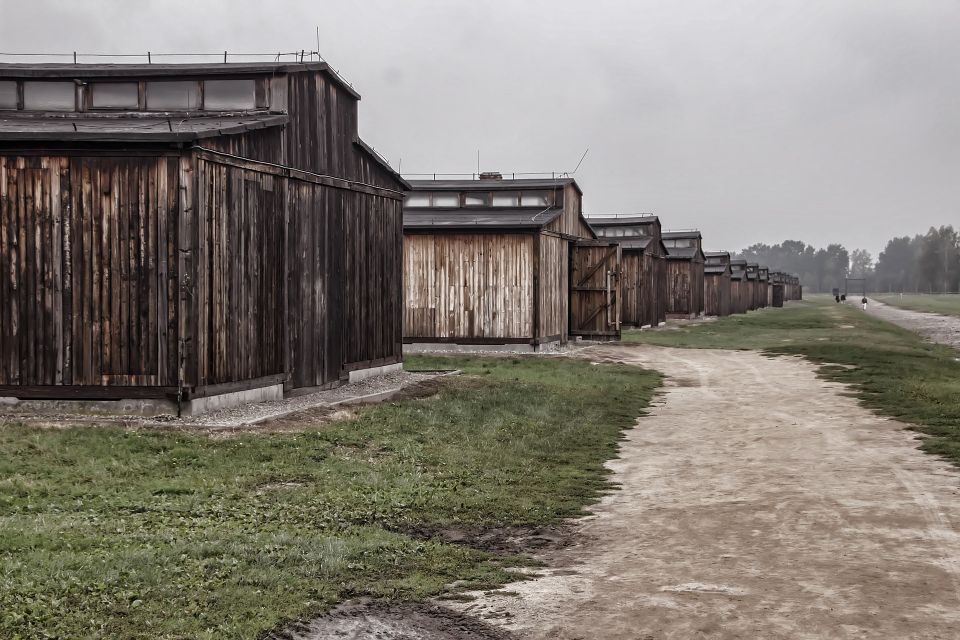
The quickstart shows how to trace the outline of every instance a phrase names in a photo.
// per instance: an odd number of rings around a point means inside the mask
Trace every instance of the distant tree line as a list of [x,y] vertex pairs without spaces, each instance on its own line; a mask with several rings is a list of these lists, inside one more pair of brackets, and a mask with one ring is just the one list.
[[774,245],[758,243],[744,249],[736,257],[769,266],[773,270],[789,272],[798,275],[806,290],[817,292],[829,292],[834,288],[844,289],[845,278],[866,278],[868,290],[884,292],[919,292],[936,293],[960,291],[960,233],[949,225],[931,229],[925,234],[892,238],[875,262],[869,252],[861,249],[848,250],[840,244],[831,244],[824,248],[816,248],[801,241],[790,240]]

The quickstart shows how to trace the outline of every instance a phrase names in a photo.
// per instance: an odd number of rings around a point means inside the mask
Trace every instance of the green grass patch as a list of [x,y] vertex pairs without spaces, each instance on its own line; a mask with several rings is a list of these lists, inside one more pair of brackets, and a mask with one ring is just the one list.
[[878,294],[870,297],[890,305],[910,310],[934,313],[945,315],[960,316],[960,295],[956,294],[904,294],[901,298],[900,294]]
[[855,385],[860,399],[866,406],[880,413],[914,424],[919,431],[927,435],[922,448],[930,452],[943,455],[960,465],[960,353],[948,347],[926,342],[914,333],[867,315],[855,305],[836,304],[832,298],[819,296],[811,300],[791,302],[781,309],[770,308],[744,315],[735,315],[674,330],[632,331],[625,335],[625,341],[680,347],[763,350],[768,353],[802,355],[821,365],[820,373],[829,379]]
[[450,527],[542,526],[579,514],[609,488],[603,462],[613,456],[622,433],[645,410],[660,376],[634,367],[551,358],[418,358],[407,361],[410,368],[459,368],[469,375],[446,379],[436,397],[368,407],[358,418],[299,433],[247,434],[221,440],[195,433],[97,428],[39,430],[18,425],[0,429],[0,638],[252,638],[287,621],[310,617],[347,598],[363,595],[391,599],[419,599],[441,594],[452,581],[485,586],[502,584],[512,577],[505,569],[526,561],[405,534],[408,530]]

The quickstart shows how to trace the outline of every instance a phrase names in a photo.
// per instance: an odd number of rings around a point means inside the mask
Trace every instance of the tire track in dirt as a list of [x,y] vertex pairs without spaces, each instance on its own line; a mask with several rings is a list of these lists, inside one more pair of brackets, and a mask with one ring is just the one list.
[[665,388],[623,442],[620,457],[609,464],[620,489],[606,496],[580,524],[580,544],[543,554],[547,567],[538,578],[507,586],[512,595],[480,594],[475,601],[452,606],[524,639],[626,638],[957,638],[960,627],[960,537],[954,523],[960,523],[960,476],[944,462],[917,450],[916,435],[899,422],[879,417],[859,406],[843,385],[818,379],[814,365],[795,357],[768,358],[757,353],[609,345],[590,349],[582,354],[595,360],[634,363],[663,371],[668,377]]

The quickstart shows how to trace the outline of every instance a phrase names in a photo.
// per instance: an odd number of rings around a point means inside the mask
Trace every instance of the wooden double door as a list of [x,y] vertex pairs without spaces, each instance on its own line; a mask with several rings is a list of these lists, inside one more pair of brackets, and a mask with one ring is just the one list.
[[588,339],[601,340],[619,340],[621,332],[621,291],[622,257],[619,243],[596,240],[584,240],[571,245],[570,254],[570,335]]

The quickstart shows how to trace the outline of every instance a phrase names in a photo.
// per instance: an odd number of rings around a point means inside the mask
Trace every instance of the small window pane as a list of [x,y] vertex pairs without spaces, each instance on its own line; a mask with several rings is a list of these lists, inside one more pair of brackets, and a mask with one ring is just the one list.
[[484,193],[466,193],[464,196],[464,206],[469,207],[479,207],[488,206],[488,194]]
[[14,81],[0,81],[0,109],[7,110],[14,110],[18,108],[17,99],[17,83]]
[[433,196],[432,207],[459,207],[459,193],[434,193]]
[[497,207],[514,207],[519,206],[519,192],[494,192],[492,196],[492,206]]
[[166,110],[195,110],[199,108],[199,96],[198,83],[193,81],[169,81],[165,82],[148,82],[146,86],[146,109],[158,111]]
[[118,109],[138,109],[138,84],[132,83],[94,83],[90,85],[92,93],[91,102],[92,108],[97,109],[109,108]]
[[26,81],[24,85],[24,108],[28,110],[61,111],[75,111],[75,86],[73,82],[48,82]]
[[209,80],[204,82],[204,110],[213,110],[253,109],[255,105],[255,80]]
[[411,193],[406,195],[405,206],[412,207],[428,207],[430,204],[430,196],[426,193]]
[[527,207],[537,206],[542,207],[550,206],[551,196],[551,192],[547,191],[532,191],[530,192],[523,192],[521,200],[522,206]]

